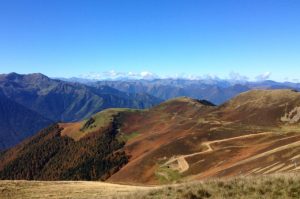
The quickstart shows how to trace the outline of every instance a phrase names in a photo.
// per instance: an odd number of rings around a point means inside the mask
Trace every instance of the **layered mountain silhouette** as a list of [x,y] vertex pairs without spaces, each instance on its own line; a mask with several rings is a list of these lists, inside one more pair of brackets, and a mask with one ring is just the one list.
[[[269,80],[257,82],[248,82],[246,81],[240,82],[225,80],[199,80],[177,79],[155,79],[153,80],[121,80],[109,81],[87,82],[86,83],[94,87],[109,86],[111,87],[127,93],[134,93],[145,92],[151,95],[159,98],[165,100],[171,99],[176,97],[185,96],[198,99],[204,99],[212,102],[219,105],[225,102],[234,97],[240,93],[251,90],[256,89],[293,89],[300,90],[300,84],[298,83],[285,82],[283,83]],[[76,81],[76,79],[71,79],[71,81]]]
[[103,180],[120,183],[138,183],[154,184],[167,183],[185,180],[204,179],[214,177],[219,177],[257,175],[293,171],[299,170],[300,136],[299,132],[300,112],[300,94],[294,90],[253,90],[241,94],[218,107],[206,100],[197,100],[185,97],[172,99],[147,110],[127,109],[107,109],[79,122],[63,123],[55,124],[13,148],[4,152],[0,156],[0,179],[53,180]]
[[[97,112],[107,108],[116,107],[143,108],[147,108],[157,104],[162,100],[144,93],[136,93],[128,94],[107,86],[93,87],[77,83],[66,82],[49,78],[47,76],[40,74],[21,75],[16,73],[11,73],[4,75],[0,75],[0,86],[3,103],[14,103],[17,105],[10,105],[11,108],[16,108],[16,111],[10,110],[3,110],[1,116],[12,121],[1,120],[2,124],[1,134],[2,136],[0,141],[2,149],[17,143],[21,139],[36,132],[49,125],[49,121],[62,121],[66,122],[71,121],[76,121],[88,117]],[[14,138],[10,140],[4,135],[11,134],[14,132]],[[20,107],[24,107],[22,111]],[[33,121],[37,121],[36,125]],[[40,120],[46,122],[39,122]]]

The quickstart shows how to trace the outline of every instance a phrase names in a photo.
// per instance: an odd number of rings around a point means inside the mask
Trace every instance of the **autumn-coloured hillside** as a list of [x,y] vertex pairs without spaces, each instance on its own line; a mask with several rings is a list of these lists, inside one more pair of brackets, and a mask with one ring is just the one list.
[[5,179],[75,180],[104,180],[115,183],[134,184],[161,184],[191,180],[206,179],[217,177],[245,176],[298,171],[298,166],[300,147],[299,123],[300,119],[300,93],[292,90],[256,90],[243,93],[222,105],[216,106],[207,101],[201,101],[183,97],[173,99],[146,110],[118,109],[107,109],[81,122],[71,123],[61,123],[55,126],[44,130],[40,134],[5,152],[0,157],[0,178]]

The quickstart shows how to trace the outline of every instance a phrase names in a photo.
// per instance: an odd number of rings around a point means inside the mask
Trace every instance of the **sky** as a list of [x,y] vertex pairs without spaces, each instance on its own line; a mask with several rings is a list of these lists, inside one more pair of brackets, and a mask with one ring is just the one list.
[[39,72],[52,77],[84,77],[115,73],[126,74],[149,74],[161,77],[200,76],[217,76],[221,78],[246,77],[253,79],[271,79],[279,81],[299,81],[300,77],[300,0],[294,0],[125,0],[0,0],[0,73],[16,72],[21,74]]

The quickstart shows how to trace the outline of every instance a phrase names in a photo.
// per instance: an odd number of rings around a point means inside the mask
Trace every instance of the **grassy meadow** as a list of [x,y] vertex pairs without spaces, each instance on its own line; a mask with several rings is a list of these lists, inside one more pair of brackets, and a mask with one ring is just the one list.
[[159,186],[139,186],[119,185],[99,182],[77,181],[21,181],[0,181],[0,198],[6,199],[53,198],[58,198],[63,199],[67,198],[90,199],[94,198],[131,199],[179,199],[204,199],[208,198],[213,199],[277,199],[296,199],[300,198],[300,174],[293,173],[287,174],[279,174],[258,176],[233,178],[229,179],[216,179],[198,182],[188,182],[180,184],[176,184]]

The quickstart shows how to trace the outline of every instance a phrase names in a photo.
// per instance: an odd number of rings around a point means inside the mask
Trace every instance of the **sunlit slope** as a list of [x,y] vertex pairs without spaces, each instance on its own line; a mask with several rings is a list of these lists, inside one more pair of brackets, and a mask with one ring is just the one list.
[[150,110],[148,114],[128,117],[128,120],[123,122],[122,132],[138,132],[139,136],[125,144],[125,149],[131,156],[129,163],[109,179],[113,182],[158,183],[166,183],[188,179],[202,179],[212,177],[218,177],[282,172],[298,170],[297,163],[299,158],[300,146],[298,141],[300,141],[298,114],[298,107],[300,107],[300,94],[291,90],[277,90],[265,91],[260,90],[247,92],[218,107],[209,106],[190,100],[175,99],[162,104]]
[[[77,179],[84,180],[105,180],[116,183],[135,184],[159,184],[217,177],[243,176],[284,172],[296,172],[300,169],[299,165],[300,139],[299,127],[300,93],[290,90],[273,90],[269,91],[257,90],[242,94],[220,106],[215,106],[207,101],[201,101],[183,97],[173,99],[147,110],[117,109],[107,109],[81,122],[73,123],[62,123],[53,128],[47,130],[4,153],[0,157],[0,175],[2,179],[22,179],[67,180]],[[19,165],[31,165],[23,168]]]
[[126,112],[138,112],[143,110],[132,109],[120,108],[110,108],[112,109],[107,109],[100,112],[83,121],[71,123],[61,123],[59,124],[62,129],[61,134],[62,136],[66,136],[70,137],[75,140],[79,140],[86,135],[95,131],[106,129],[110,126],[114,118],[115,117],[121,113]]

